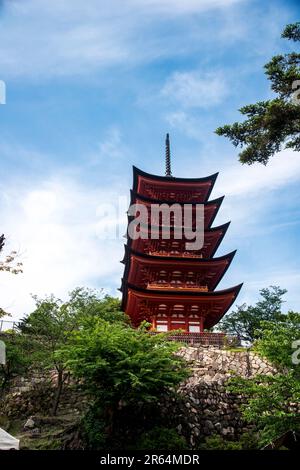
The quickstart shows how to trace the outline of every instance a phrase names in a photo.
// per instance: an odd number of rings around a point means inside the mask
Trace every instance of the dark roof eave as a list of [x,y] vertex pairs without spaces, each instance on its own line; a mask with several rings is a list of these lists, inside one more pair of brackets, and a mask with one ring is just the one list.
[[133,250],[127,246],[126,250],[129,256],[131,254],[135,255],[135,256],[147,259],[157,260],[172,261],[176,261],[180,264],[182,261],[182,264],[187,263],[200,263],[217,261],[228,260],[231,262],[237,251],[238,250],[234,250],[227,254],[218,257],[212,258],[197,258],[193,257],[189,258],[187,257],[165,256],[155,256]]
[[[220,320],[225,316],[225,315],[232,306],[236,300],[243,285],[243,283],[239,284],[240,285],[235,286],[236,290],[235,294],[232,300],[228,306],[224,311],[218,318],[217,321],[211,322],[213,323],[208,323],[208,326],[204,325],[205,328],[211,328],[221,321]],[[220,291],[215,291],[218,292],[222,292]]]
[[177,182],[190,183],[203,183],[211,181],[212,183],[211,188],[211,190],[213,186],[219,173],[218,172],[206,177],[198,178],[187,178],[171,177],[158,175],[154,175],[141,170],[135,166],[133,166],[133,189],[136,190],[137,188],[137,182],[138,176],[141,176],[146,178],[155,180],[160,181]]
[[134,291],[145,293],[155,296],[155,295],[159,295],[159,296],[163,295],[172,296],[177,295],[185,297],[193,297],[197,298],[198,297],[219,296],[229,294],[234,294],[236,299],[239,292],[243,285],[243,283],[237,285],[233,287],[217,291],[201,292],[181,291],[176,291],[176,293],[171,290],[159,290],[151,289],[151,290],[139,287],[134,286],[131,284],[127,283],[127,289],[130,289]]
[[[182,202],[166,200],[156,199],[145,196],[132,189],[130,191],[130,203],[133,204],[135,198],[151,203],[160,204],[167,204],[169,205],[174,204],[178,204],[182,205],[186,204],[186,202]],[[224,195],[219,197],[203,203],[192,202],[188,203],[194,205],[199,204],[212,205],[216,204],[219,208],[221,204],[225,197]]]

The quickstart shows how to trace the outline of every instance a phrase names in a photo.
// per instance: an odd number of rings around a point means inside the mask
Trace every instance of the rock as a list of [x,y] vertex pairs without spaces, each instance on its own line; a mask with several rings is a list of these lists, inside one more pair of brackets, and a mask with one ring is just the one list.
[[24,425],[24,429],[33,429],[35,427],[35,423],[33,419],[32,418],[31,416],[29,419],[27,419],[26,423]]
[[222,429],[222,426],[220,422],[216,422],[218,423],[215,423],[214,428],[215,426],[215,428],[219,433]]
[[209,431],[213,431],[214,427],[213,423],[209,420],[205,420],[204,425],[205,429]]
[[31,435],[36,436],[34,435],[39,435],[41,432],[40,428],[35,428],[30,431],[31,433]]

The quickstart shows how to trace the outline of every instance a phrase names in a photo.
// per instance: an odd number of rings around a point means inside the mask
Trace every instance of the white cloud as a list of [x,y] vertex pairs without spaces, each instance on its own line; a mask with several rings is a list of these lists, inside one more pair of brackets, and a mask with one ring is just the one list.
[[219,176],[216,188],[223,193],[234,196],[248,196],[262,192],[275,190],[287,184],[291,184],[300,179],[300,161],[299,154],[290,150],[285,150],[278,154],[269,161],[268,165],[264,166],[258,163],[250,166],[246,165],[242,165],[238,162],[222,171]]
[[217,105],[223,100],[227,93],[227,88],[225,78],[220,72],[214,72],[205,73],[198,71],[192,71],[188,72],[176,72],[169,77],[162,90],[162,95],[171,101],[177,103],[186,108],[208,108]]
[[88,158],[88,160],[91,165],[103,164],[105,162],[107,168],[109,162],[114,164],[119,165],[121,160],[123,160],[126,156],[130,160],[131,157],[128,154],[127,146],[122,140],[122,136],[120,131],[118,127],[110,127],[106,132],[103,138],[99,143],[96,150]]
[[288,291],[284,298],[283,311],[293,310],[298,311],[299,309],[299,290],[300,276],[299,272],[293,269],[284,268],[281,266],[276,269],[268,270],[262,273],[257,273],[254,281],[253,275],[244,271],[241,274],[244,280],[245,286],[242,290],[237,303],[239,305],[243,303],[252,304],[257,301],[259,296],[258,294],[260,289],[273,285],[287,289]]
[[6,77],[15,77],[46,78],[76,75],[88,76],[90,72],[101,67],[123,64],[136,64],[141,61],[147,61],[171,53],[178,53],[180,41],[172,36],[172,40],[166,41],[165,35],[155,34],[155,30],[161,22],[179,18],[184,14],[192,14],[205,11],[230,7],[244,0],[158,0],[129,0],[125,2],[121,0],[112,0],[108,2],[72,0],[26,0],[5,1],[1,16],[0,41],[0,67]]
[[165,119],[168,124],[177,131],[183,132],[187,135],[197,140],[202,140],[203,136],[200,128],[201,126],[199,122],[193,117],[184,111],[174,111],[166,114]]
[[146,8],[153,12],[154,11],[161,14],[162,13],[170,15],[175,15],[189,13],[195,13],[218,8],[224,8],[229,7],[237,3],[240,3],[240,0],[173,0],[143,0],[142,2],[139,0],[129,0],[129,3],[138,7]]
[[[296,153],[290,150],[287,150],[280,153],[270,160],[269,164],[265,166],[258,164],[250,166],[246,165],[242,165],[238,162],[224,168],[220,172],[213,190],[212,198],[225,195],[225,197],[222,207],[217,216],[216,224],[224,223],[231,219],[233,223],[230,228],[230,235],[240,238],[258,236],[260,232],[266,233],[278,230],[285,223],[282,217],[280,204],[283,190],[286,195],[286,188],[300,180],[300,159]],[[276,218],[266,228],[264,221],[267,215],[275,206],[278,209]],[[299,223],[299,214],[297,220],[293,220],[294,224]]]
[[[118,285],[122,270],[119,260],[123,257],[123,246],[122,239],[102,240],[103,226],[107,221],[101,211],[102,203],[116,202],[112,195],[112,191],[104,191],[82,186],[75,182],[61,177],[40,182],[33,189],[30,185],[22,187],[12,187],[4,192],[0,200],[2,208],[1,229],[7,237],[6,252],[16,248],[24,265],[24,273],[14,276],[1,272],[1,307],[13,313],[15,319],[32,308],[31,292],[42,296],[52,292],[58,296],[65,297],[68,291],[79,285],[88,285],[100,288],[109,285]],[[111,234],[117,225],[126,223],[125,208],[113,206],[110,216]]]

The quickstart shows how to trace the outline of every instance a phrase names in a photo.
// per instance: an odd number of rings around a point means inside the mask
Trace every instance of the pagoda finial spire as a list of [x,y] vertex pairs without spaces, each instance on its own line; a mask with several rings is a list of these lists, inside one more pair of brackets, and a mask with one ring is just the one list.
[[168,177],[172,176],[171,167],[171,163],[170,146],[169,133],[166,134],[165,149],[165,164],[166,166],[165,175]]

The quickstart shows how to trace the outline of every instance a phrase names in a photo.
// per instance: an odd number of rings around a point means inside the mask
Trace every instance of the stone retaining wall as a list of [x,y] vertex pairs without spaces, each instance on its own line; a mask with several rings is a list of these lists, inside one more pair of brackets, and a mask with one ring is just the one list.
[[[241,420],[239,408],[244,401],[243,397],[227,392],[225,383],[231,377],[235,375],[242,377],[252,377],[258,374],[276,374],[276,370],[272,365],[252,352],[244,350],[238,351],[232,351],[201,346],[203,347],[184,347],[177,353],[188,361],[192,373],[188,380],[179,387],[178,392],[171,402],[164,402],[160,404],[162,411],[168,418],[172,426],[176,426],[179,433],[185,436],[192,447],[197,448],[198,444],[208,436],[217,434],[230,439],[236,439],[244,432],[251,428]],[[54,393],[52,384],[55,379],[54,375],[48,372],[41,374],[33,370],[27,377],[16,377],[12,389],[2,404],[2,410],[8,416],[14,416],[21,415],[24,419],[31,415],[50,408]],[[83,408],[87,406],[89,401],[77,388],[73,389],[72,384],[67,384],[60,407],[62,411],[76,415],[81,413]]]
[[187,347],[180,350],[179,354],[189,362],[192,373],[191,377],[179,388],[177,396],[172,402],[164,405],[165,413],[173,418],[173,422],[177,426],[178,432],[186,437],[192,447],[195,447],[208,436],[217,434],[230,439],[238,439],[241,433],[248,431],[252,428],[243,422],[239,409],[240,405],[245,402],[244,398],[226,390],[225,382],[231,377],[236,375],[242,377],[252,377],[259,374],[273,374],[277,372],[271,364],[254,353],[245,350],[237,351],[229,351],[208,347]]

